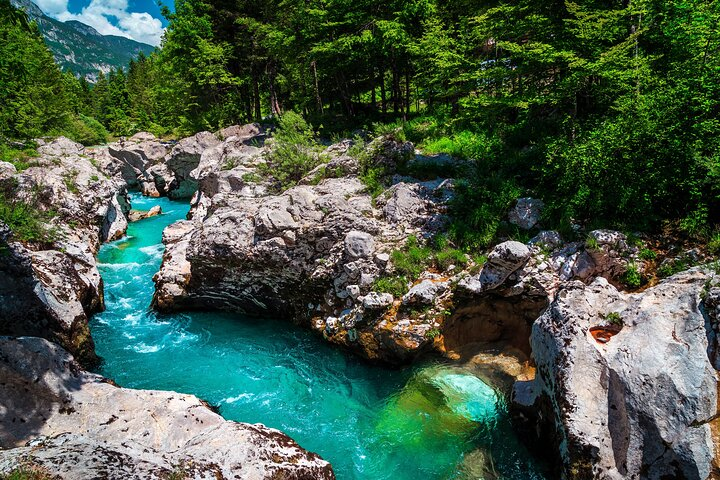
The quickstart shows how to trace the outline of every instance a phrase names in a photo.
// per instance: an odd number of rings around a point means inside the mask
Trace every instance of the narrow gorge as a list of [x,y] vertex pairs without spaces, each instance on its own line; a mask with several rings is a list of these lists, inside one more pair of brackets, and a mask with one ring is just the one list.
[[[0,371],[3,398],[0,472],[30,466],[60,478],[242,478],[439,479],[668,478],[705,479],[715,475],[717,452],[717,338],[720,286],[711,266],[691,268],[637,293],[622,293],[620,280],[630,264],[644,270],[653,267],[623,233],[606,230],[591,231],[586,241],[565,242],[558,233],[538,229],[542,201],[528,198],[517,200],[508,221],[535,234],[527,243],[509,240],[494,247],[484,259],[455,256],[449,262],[423,244],[443,230],[455,181],[447,178],[419,179],[406,173],[461,162],[446,156],[426,156],[388,135],[363,143],[347,139],[324,148],[324,163],[293,187],[279,192],[262,166],[276,144],[260,125],[246,125],[166,143],[145,132],[106,147],[88,149],[62,138],[41,147],[37,165],[18,173],[11,164],[0,164],[3,187],[56,214],[52,239],[22,243],[4,228],[0,284],[3,320]],[[362,161],[382,166],[392,177],[392,186],[375,197],[357,177]],[[421,268],[410,278],[402,265],[418,250]]]

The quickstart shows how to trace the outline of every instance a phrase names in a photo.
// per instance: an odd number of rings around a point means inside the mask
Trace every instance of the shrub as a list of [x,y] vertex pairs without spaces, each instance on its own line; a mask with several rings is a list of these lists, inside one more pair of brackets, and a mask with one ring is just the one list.
[[720,255],[720,232],[716,232],[711,238],[707,245],[708,252],[712,255]]
[[67,125],[64,130],[56,133],[60,133],[77,142],[87,146],[102,144],[106,143],[109,135],[105,127],[93,118],[80,114],[70,118]]
[[53,218],[54,214],[51,212],[43,212],[33,205],[24,202],[4,192],[0,192],[0,221],[6,224],[12,231],[14,236],[21,241],[28,242],[49,243],[56,239],[57,233],[54,229],[48,226],[49,221]]
[[428,331],[426,335],[428,339],[434,339],[439,336],[440,336],[441,333],[440,330],[436,329],[432,329]]
[[274,134],[274,143],[273,147],[267,156],[267,163],[258,168],[262,173],[269,175],[276,181],[276,187],[277,191],[283,191],[294,186],[309,172],[321,163],[320,148],[314,138],[315,134],[312,129],[301,116],[294,112],[290,111],[280,117],[278,128]]
[[468,178],[459,180],[455,187],[455,195],[450,202],[450,212],[452,219],[449,229],[450,236],[459,247],[468,250],[484,249],[492,244],[500,232],[504,219],[513,203],[520,197],[521,191],[513,180],[507,179],[494,172],[483,176],[476,165],[476,171]]
[[9,146],[0,141],[0,161],[1,161],[13,164],[18,171],[22,171],[33,166],[33,159],[39,156],[38,155],[35,144],[29,144],[25,146]]
[[384,277],[376,280],[373,285],[372,290],[379,293],[388,293],[397,298],[402,296],[408,292],[408,282],[406,278],[401,276],[397,276],[395,277]]
[[638,288],[642,285],[643,279],[641,274],[635,264],[629,264],[622,278],[624,284],[631,288]]
[[612,312],[605,315],[604,319],[610,323],[611,325],[618,326],[623,326],[624,322],[621,316],[618,312]]
[[655,260],[657,257],[657,253],[652,250],[648,248],[643,248],[639,253],[639,255],[641,259],[650,261],[651,260]]

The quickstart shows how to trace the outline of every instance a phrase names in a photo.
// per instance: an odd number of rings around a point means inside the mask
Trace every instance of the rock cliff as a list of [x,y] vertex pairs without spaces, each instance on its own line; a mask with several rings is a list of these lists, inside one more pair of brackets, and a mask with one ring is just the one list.
[[127,226],[126,214],[128,209],[125,184],[109,178],[98,167],[97,153],[62,137],[39,147],[39,155],[26,170],[19,172],[11,165],[0,170],[0,187],[6,196],[19,199],[45,215],[48,219],[44,227],[49,234],[46,239],[22,241],[8,227],[0,224],[0,298],[0,334],[41,336],[61,344],[86,365],[97,361],[88,325],[89,316],[103,308],[102,280],[97,269],[94,256],[102,242],[116,239],[123,235]]
[[565,474],[570,478],[622,479],[627,478],[663,478],[708,479],[713,471],[715,454],[713,436],[718,410],[717,373],[708,356],[708,349],[715,341],[715,334],[700,297],[707,295],[706,285],[713,280],[707,272],[696,269],[675,276],[640,294],[623,294],[601,277],[588,286],[578,281],[565,285],[548,308],[533,326],[531,340],[537,375],[534,381],[516,383],[514,401],[524,416],[536,423],[529,430],[539,427],[559,453]]

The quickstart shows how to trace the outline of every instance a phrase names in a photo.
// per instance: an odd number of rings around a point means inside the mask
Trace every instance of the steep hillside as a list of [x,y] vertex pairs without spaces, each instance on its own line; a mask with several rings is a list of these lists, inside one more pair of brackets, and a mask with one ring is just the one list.
[[104,36],[92,27],[76,21],[61,22],[45,15],[38,6],[29,0],[10,0],[13,5],[24,10],[28,15],[30,19],[36,22],[56,60],[64,70],[70,70],[93,81],[98,71],[108,72],[112,69],[125,66],[141,52],[148,54],[153,51],[154,47],[127,38],[116,36]]

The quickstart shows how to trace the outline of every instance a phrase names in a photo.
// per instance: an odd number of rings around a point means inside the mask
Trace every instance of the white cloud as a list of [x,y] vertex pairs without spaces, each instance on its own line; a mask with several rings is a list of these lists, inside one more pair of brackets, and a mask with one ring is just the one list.
[[68,0],[35,0],[35,2],[40,9],[45,13],[50,16],[55,16],[64,12],[68,12]]
[[128,12],[128,0],[91,0],[88,6],[84,7],[79,14],[70,13],[68,9],[68,0],[35,0],[39,7],[49,15],[63,21],[76,20],[91,26],[104,35],[114,35],[126,37],[134,40],[156,46],[160,44],[161,39],[164,29],[160,20],[144,12]]

